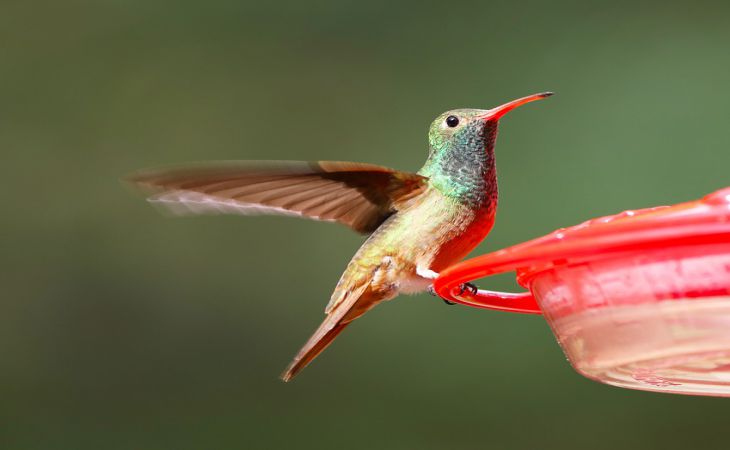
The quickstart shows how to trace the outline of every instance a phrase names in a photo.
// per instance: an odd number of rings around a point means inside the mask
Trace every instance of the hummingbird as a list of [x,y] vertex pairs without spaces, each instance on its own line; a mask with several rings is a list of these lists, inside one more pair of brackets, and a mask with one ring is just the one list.
[[[138,171],[129,177],[130,181],[149,193],[148,201],[179,214],[275,214],[341,223],[368,237],[350,261],[335,288],[325,310],[325,319],[297,354],[280,377],[287,383],[317,357],[349,324],[375,306],[400,294],[411,294],[428,291],[441,270],[462,259],[486,237],[494,223],[498,197],[497,177],[494,150],[499,120],[509,111],[524,104],[551,96],[550,91],[517,99],[492,109],[454,109],[439,115],[431,124],[428,132],[429,154],[423,167],[415,174],[372,164],[332,161],[303,162],[241,161],[223,161]],[[474,285],[464,285],[465,289],[475,290]]]

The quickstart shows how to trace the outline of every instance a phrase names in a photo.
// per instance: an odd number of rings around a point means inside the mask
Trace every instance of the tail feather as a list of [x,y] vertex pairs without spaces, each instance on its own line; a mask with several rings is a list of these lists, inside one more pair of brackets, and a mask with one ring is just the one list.
[[281,378],[284,382],[288,382],[302,370],[326,348],[327,348],[339,334],[350,322],[330,324],[329,316],[320,326],[299,352],[281,376]]
[[282,381],[288,382],[302,370],[324,350],[328,347],[331,343],[348,324],[374,306],[382,298],[374,297],[368,288],[370,279],[364,279],[355,288],[343,292],[342,300],[328,313],[325,319],[295,357],[281,376]]

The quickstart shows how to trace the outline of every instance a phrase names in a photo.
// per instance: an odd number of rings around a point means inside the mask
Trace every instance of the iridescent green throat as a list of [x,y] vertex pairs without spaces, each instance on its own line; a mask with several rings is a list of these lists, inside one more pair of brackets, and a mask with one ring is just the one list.
[[447,196],[475,208],[495,203],[497,199],[497,184],[494,152],[498,123],[494,121],[475,120],[469,123],[460,130],[450,135],[445,135],[432,129],[429,134],[430,154],[425,164],[418,173],[427,176],[431,185]]

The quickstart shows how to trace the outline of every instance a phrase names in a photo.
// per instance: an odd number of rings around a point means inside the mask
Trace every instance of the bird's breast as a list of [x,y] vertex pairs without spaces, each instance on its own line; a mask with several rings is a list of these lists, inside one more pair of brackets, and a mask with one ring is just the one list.
[[424,290],[431,282],[416,274],[416,267],[427,268],[438,272],[467,255],[487,234],[492,227],[494,216],[494,205],[488,208],[473,208],[455,201],[436,190],[429,190],[389,218],[371,235],[354,256],[343,278],[370,277],[371,288],[385,296],[394,289],[403,292],[416,292]]
[[443,242],[434,256],[431,266],[432,270],[439,272],[467,256],[487,235],[491,229],[494,223],[494,214],[493,209],[490,211],[477,211],[471,216],[471,220]]
[[495,204],[491,203],[483,207],[472,207],[441,194],[436,188],[428,191],[406,208],[398,212],[378,233],[385,233],[381,240],[383,245],[405,260],[438,271],[462,258],[481,242],[491,229],[494,219]]

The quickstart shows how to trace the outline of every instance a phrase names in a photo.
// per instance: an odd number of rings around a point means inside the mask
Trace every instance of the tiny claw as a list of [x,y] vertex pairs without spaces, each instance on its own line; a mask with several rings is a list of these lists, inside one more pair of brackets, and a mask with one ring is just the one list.
[[436,292],[432,284],[427,289],[428,293],[433,296],[435,296],[440,298],[448,305],[453,305],[457,304],[455,302],[451,302],[447,300],[440,297]]
[[464,283],[460,285],[460,289],[457,295],[461,295],[468,290],[471,295],[476,295],[478,291],[478,289],[474,284],[470,283]]

